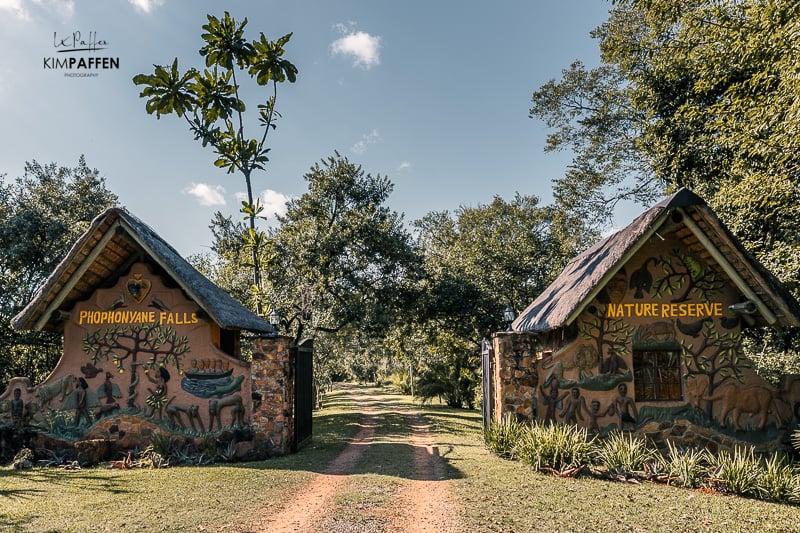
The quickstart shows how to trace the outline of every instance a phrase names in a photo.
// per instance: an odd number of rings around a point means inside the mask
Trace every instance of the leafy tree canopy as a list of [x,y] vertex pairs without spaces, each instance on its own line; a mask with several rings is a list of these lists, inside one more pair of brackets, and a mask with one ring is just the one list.
[[368,331],[382,330],[404,306],[409,294],[405,284],[419,266],[410,235],[403,226],[402,216],[388,208],[385,204],[393,187],[388,179],[379,175],[373,176],[338,153],[313,166],[305,176],[309,191],[290,202],[286,215],[277,217],[281,227],[270,232],[264,260],[268,281],[268,301],[273,301],[296,338],[318,332],[334,333],[349,325],[356,325]]
[[97,171],[88,167],[82,155],[75,167],[63,167],[53,163],[44,165],[34,161],[25,164],[23,176],[14,180],[0,179],[0,387],[13,376],[27,376],[36,381],[42,379],[52,369],[61,353],[61,335],[37,332],[15,332],[9,322],[29,301],[95,217],[101,212],[117,203],[117,197],[106,188],[104,180]]
[[623,198],[649,202],[666,190],[686,185],[714,203],[718,191],[725,197],[729,188],[743,179],[768,175],[789,178],[797,185],[797,146],[800,141],[799,89],[797,77],[790,74],[798,69],[800,38],[800,5],[789,2],[754,0],[722,3],[710,0],[631,0],[618,2],[607,21],[592,33],[600,45],[602,64],[590,70],[577,61],[564,71],[562,79],[550,81],[534,93],[530,116],[543,119],[553,130],[548,139],[547,150],[572,149],[576,154],[568,174],[555,182],[559,201],[599,215],[602,222],[608,221],[608,202]]

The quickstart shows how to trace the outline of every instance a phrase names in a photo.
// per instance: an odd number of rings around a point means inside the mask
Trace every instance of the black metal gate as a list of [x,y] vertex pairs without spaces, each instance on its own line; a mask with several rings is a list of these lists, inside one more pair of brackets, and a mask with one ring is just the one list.
[[492,379],[493,373],[493,349],[492,342],[487,339],[483,339],[482,344],[481,356],[482,366],[482,404],[483,424],[486,429],[491,423],[493,418],[494,398],[494,380]]
[[313,340],[307,339],[300,343],[294,348],[295,376],[294,421],[294,437],[292,445],[292,452],[296,452],[302,446],[310,442],[312,435],[312,413],[314,404],[313,381]]

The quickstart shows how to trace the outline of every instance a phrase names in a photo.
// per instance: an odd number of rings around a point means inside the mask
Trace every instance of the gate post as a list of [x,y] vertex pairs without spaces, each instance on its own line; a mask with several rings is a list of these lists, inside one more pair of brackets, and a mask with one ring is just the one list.
[[495,395],[494,388],[494,366],[493,347],[491,342],[487,339],[483,339],[481,343],[482,389],[482,405],[483,427],[488,430],[494,418],[494,399]]
[[252,364],[251,368],[253,403],[252,425],[256,442],[268,447],[270,453],[277,455],[290,453],[294,429],[294,374],[292,370],[291,351],[293,339],[287,336],[277,335],[268,337],[257,337],[252,340]]
[[527,333],[511,332],[498,332],[493,335],[494,361],[494,419],[500,421],[506,413],[520,420],[531,422],[537,419],[537,402],[538,370],[534,337]]

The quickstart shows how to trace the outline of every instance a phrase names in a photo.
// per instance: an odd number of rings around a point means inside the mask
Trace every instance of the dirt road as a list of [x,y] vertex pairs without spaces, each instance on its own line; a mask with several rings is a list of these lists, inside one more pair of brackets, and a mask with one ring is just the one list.
[[353,387],[346,390],[362,413],[360,429],[342,452],[319,474],[297,492],[283,508],[266,508],[262,517],[253,527],[254,531],[275,532],[454,532],[461,531],[450,497],[444,466],[429,427],[421,417],[404,406],[387,401],[385,396],[371,396],[366,389]]

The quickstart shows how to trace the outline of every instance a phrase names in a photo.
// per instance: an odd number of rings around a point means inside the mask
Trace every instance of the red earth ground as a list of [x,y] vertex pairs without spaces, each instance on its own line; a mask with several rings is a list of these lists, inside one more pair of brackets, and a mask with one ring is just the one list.
[[[461,531],[454,507],[450,499],[449,483],[445,475],[444,465],[433,439],[429,427],[421,417],[400,404],[388,404],[385,397],[378,398],[364,395],[363,389],[351,389],[351,393],[357,395],[356,404],[363,406],[361,428],[340,454],[320,473],[291,497],[283,508],[267,508],[258,523],[252,524],[252,531],[276,533],[283,532],[370,532],[377,531],[400,532],[454,532]],[[408,474],[399,479],[399,487],[393,491],[388,503],[371,506],[367,519],[349,521],[345,519],[331,520],[330,516],[339,510],[338,496],[351,489],[350,482],[363,455],[375,443],[376,426],[382,422],[381,411],[386,408],[401,414],[410,431],[410,442],[404,438],[405,443],[413,447],[413,463],[407,467]],[[382,436],[381,442],[387,442],[387,436]],[[397,435],[388,438],[401,439]]]

